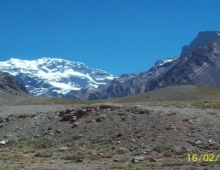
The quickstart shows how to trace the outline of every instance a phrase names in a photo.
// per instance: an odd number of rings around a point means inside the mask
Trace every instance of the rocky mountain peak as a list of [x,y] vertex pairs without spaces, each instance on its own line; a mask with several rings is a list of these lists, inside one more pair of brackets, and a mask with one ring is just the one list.
[[220,40],[220,31],[202,31],[200,32],[199,32],[197,36],[195,38],[189,45],[183,46],[182,51],[180,56],[183,57],[193,51],[200,47],[204,46],[216,41]]
[[180,85],[198,85],[203,86],[220,89],[220,66],[219,68],[220,62],[220,40],[219,40],[197,49],[190,53],[184,57],[175,65],[171,68],[164,74],[157,78],[152,81],[146,91],[152,90],[164,87]]

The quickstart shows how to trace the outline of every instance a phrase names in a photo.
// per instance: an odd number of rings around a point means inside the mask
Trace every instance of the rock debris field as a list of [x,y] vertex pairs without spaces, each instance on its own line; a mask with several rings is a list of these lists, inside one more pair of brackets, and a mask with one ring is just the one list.
[[[220,158],[217,158],[220,153],[220,135],[219,130],[220,122],[219,111],[211,109],[202,109],[191,107],[187,107],[181,108],[173,107],[151,106],[146,103],[134,104],[110,104],[51,105],[38,105],[0,106],[0,163],[3,169],[17,168],[18,169],[72,169],[76,170],[117,169],[178,169],[217,169],[220,165]],[[215,158],[213,162],[211,157]],[[206,158],[202,155],[206,154]]]

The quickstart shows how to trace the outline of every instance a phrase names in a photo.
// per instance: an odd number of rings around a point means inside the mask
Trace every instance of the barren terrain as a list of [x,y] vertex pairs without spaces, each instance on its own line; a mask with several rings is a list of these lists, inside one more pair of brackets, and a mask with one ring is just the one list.
[[66,102],[57,104],[52,100],[44,100],[45,104],[40,103],[37,99],[23,100],[23,106],[22,102],[0,106],[0,159],[1,169],[62,169],[85,170],[125,169],[129,170],[164,169],[218,169],[220,165],[220,135],[219,131],[220,119],[220,100],[184,100],[180,100],[150,101],[126,102],[118,102],[117,100],[109,102],[99,101],[88,103],[71,103]]

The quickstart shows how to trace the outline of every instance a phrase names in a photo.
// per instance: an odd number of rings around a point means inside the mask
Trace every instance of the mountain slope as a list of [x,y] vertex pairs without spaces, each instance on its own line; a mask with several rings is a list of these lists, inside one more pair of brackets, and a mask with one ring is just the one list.
[[140,94],[132,95],[120,98],[114,99],[109,99],[109,102],[114,102],[118,103],[123,102],[128,102],[132,103],[139,102],[150,102],[173,101],[177,101],[202,100],[218,100],[220,97],[220,90],[216,89],[198,86],[192,85],[180,85],[176,86],[172,86],[158,89],[146,92]]
[[99,86],[97,85],[105,84],[114,78],[113,75],[101,70],[88,68],[85,64],[78,62],[73,62],[61,59],[51,58],[43,58],[35,60],[20,60],[14,58],[4,62],[0,62],[0,70],[7,72],[15,76],[18,81],[23,83],[31,94],[35,96],[50,96],[54,97],[65,96],[69,91],[74,90],[79,90],[83,88],[95,88]]
[[0,104],[3,104],[9,102],[11,103],[16,100],[28,97],[30,97],[27,90],[23,85],[16,81],[15,77],[9,74],[10,73],[0,72]]
[[180,60],[179,62],[163,75],[152,81],[150,85],[145,91],[147,91],[164,87],[178,85],[198,85],[210,87],[220,89],[220,41],[218,41],[210,44],[206,46],[199,48],[193,52],[189,54]]
[[10,75],[9,73],[1,72],[0,73],[0,90],[7,93],[14,94],[16,95],[16,93],[28,93],[27,89],[22,84],[18,83],[14,77],[15,76]]

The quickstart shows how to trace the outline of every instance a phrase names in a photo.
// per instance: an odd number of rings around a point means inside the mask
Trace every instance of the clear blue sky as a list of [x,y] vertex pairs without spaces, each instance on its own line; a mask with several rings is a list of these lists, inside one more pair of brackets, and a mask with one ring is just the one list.
[[0,0],[0,61],[8,60],[12,57],[22,59],[35,59],[43,57],[47,57],[62,58],[73,61],[80,61],[92,68],[99,68],[118,76],[124,73],[136,73],[147,70],[152,66],[156,60],[163,59],[180,54],[182,46],[190,43],[199,31],[210,30],[220,30],[220,24],[219,20],[220,12],[220,0],[134,0]]

